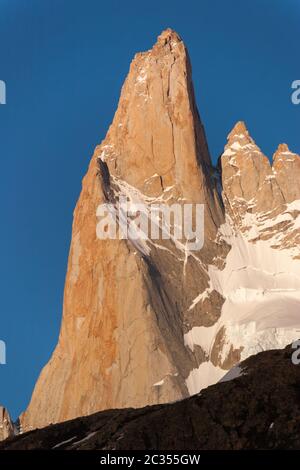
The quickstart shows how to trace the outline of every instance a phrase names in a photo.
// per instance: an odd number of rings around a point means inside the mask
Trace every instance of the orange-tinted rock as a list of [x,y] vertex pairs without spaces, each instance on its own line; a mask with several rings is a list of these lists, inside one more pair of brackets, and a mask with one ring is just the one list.
[[[259,249],[250,260],[251,249],[259,241],[267,241],[268,256],[272,259],[275,249],[288,250],[287,257],[300,258],[299,209],[299,156],[290,152],[285,144],[280,146],[274,156],[273,166],[255,143],[243,122],[238,122],[228,137],[228,141],[220,161],[222,188],[217,170],[212,167],[204,131],[195,103],[189,58],[183,42],[175,31],[165,30],[151,50],[135,56],[121,93],[118,108],[105,139],[96,149],[83,182],[82,191],[74,213],[72,237],[65,288],[62,325],[58,344],[50,360],[39,377],[28,408],[21,417],[22,429],[26,430],[111,408],[135,407],[178,400],[217,380],[245,354],[251,355],[264,339],[267,349],[274,339],[260,333],[255,337],[256,322],[237,321],[247,301],[253,309],[249,312],[255,317],[255,308],[247,296],[259,299],[264,296],[264,282],[276,287],[277,278],[281,279],[281,264],[273,276],[272,262],[265,267]],[[143,202],[148,208],[151,203],[164,202],[168,204],[190,202],[204,204],[204,245],[200,251],[189,251],[185,239],[180,243],[173,240],[99,240],[96,234],[97,208],[102,202],[116,204],[121,196],[126,196],[132,203]],[[204,371],[214,372],[214,380],[203,380]],[[277,348],[284,343],[284,336],[279,331]],[[247,344],[249,331],[255,344]],[[287,267],[297,271],[297,265],[286,263]],[[222,189],[223,204],[219,198]],[[297,279],[293,279],[296,291]]]
[[[27,410],[21,417],[23,429],[29,429],[91,413],[108,408],[135,407],[176,400],[188,396],[186,379],[192,369],[198,366],[206,358],[200,347],[193,352],[184,344],[184,333],[191,324],[205,324],[218,316],[212,303],[207,301],[204,307],[197,305],[198,321],[193,318],[189,308],[195,297],[209,286],[207,263],[221,262],[226,244],[214,242],[218,227],[223,220],[221,205],[214,181],[211,177],[212,170],[207,144],[194,99],[190,64],[184,44],[177,34],[170,29],[161,34],[152,50],[135,56],[122,91],[117,111],[104,141],[96,149],[83,183],[82,191],[74,213],[72,237],[65,288],[62,326],[58,344],[49,362],[40,375]],[[96,209],[101,202],[118,197],[123,191],[136,194],[145,201],[186,201],[205,204],[205,244],[200,253],[194,254],[168,240],[150,243],[145,253],[128,240],[99,240],[96,236]]]

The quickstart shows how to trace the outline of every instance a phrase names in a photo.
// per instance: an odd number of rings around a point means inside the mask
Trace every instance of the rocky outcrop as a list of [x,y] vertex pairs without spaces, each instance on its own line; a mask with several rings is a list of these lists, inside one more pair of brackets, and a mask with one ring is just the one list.
[[284,202],[283,196],[274,177],[270,163],[268,159],[262,152],[251,137],[243,122],[238,122],[228,136],[228,142],[221,158],[222,178],[222,182],[224,194],[224,201],[227,207],[227,212],[234,220],[237,224],[244,214],[243,208],[251,206],[252,211],[262,212],[266,212],[276,208],[280,204]]
[[286,144],[280,144],[273,157],[273,165],[251,138],[244,123],[238,122],[228,137],[228,141],[221,159],[221,164],[223,191],[223,198],[227,213],[230,217],[236,229],[247,235],[252,242],[259,240],[269,240],[273,248],[283,249],[288,248],[293,249],[294,258],[299,258],[300,235],[299,231],[300,199],[300,156],[290,151]]
[[[283,347],[298,336],[300,296],[299,262],[299,200],[299,156],[290,152],[285,145],[279,146],[272,165],[252,139],[244,123],[240,122],[232,130],[217,169],[212,167],[204,130],[195,103],[188,52],[178,34],[168,29],[162,33],[151,50],[136,55],[122,90],[118,108],[104,141],[96,149],[83,182],[81,194],[74,213],[71,245],[65,287],[62,325],[58,344],[49,362],[43,370],[35,387],[30,404],[20,418],[23,431],[111,408],[139,407],[183,399],[216,382],[235,364],[264,349]],[[110,204],[114,209],[123,198],[131,209],[143,203],[142,217],[148,221],[151,207],[160,203],[171,204],[202,203],[204,208],[204,236],[202,248],[195,251],[190,248],[186,234],[179,240],[173,235],[180,224],[174,219],[169,224],[173,233],[170,239],[132,236],[102,239],[97,238],[97,209],[100,204]],[[167,224],[159,217],[157,223],[164,232]],[[119,212],[118,227],[122,225],[123,214]]]
[[167,405],[159,405],[136,410],[128,409],[107,411],[30,432],[16,438],[10,439],[0,445],[0,449],[13,450],[47,449],[62,450],[152,450],[199,450],[282,449],[300,449],[300,430],[299,426],[300,406],[299,388],[300,384],[300,367],[292,363],[292,354],[299,354],[289,346],[283,350],[274,350],[261,353],[248,359],[233,370],[219,383],[204,390],[199,394],[180,402]]
[[0,441],[5,439],[13,435],[14,433],[14,427],[8,412],[7,411],[4,407],[0,406]]
[[280,144],[277,150],[273,156],[273,162],[272,169],[278,185],[279,186],[285,203],[288,204],[300,198],[300,156],[290,151],[287,144]]
[[[23,429],[29,429],[87,414],[97,410],[130,406],[138,407],[150,404],[177,400],[189,396],[189,388],[186,381],[191,371],[207,358],[201,347],[187,348],[184,342],[184,334],[191,326],[212,325],[218,317],[224,298],[209,287],[208,264],[222,265],[222,261],[229,248],[224,241],[215,242],[218,227],[224,220],[222,206],[216,186],[205,136],[195,103],[189,58],[183,42],[175,32],[166,29],[159,37],[153,49],[135,56],[121,94],[118,109],[104,141],[96,149],[83,183],[82,191],[74,213],[72,238],[65,289],[63,318],[59,342],[50,361],[42,372],[34,391],[29,407],[21,417]],[[200,253],[195,254],[187,248],[185,241],[164,240],[139,242],[132,240],[99,240],[96,235],[97,205],[106,202],[115,203],[123,195],[130,203],[189,202],[204,204],[205,242]],[[205,303],[191,307],[195,298],[209,288]]]
[[219,233],[231,247],[222,271],[214,269],[210,270],[211,283],[216,285],[219,292],[225,299],[220,317],[212,328],[202,331],[200,341],[195,333],[197,344],[205,343],[209,337],[210,351],[210,360],[215,367],[228,368],[250,355],[265,349],[283,347],[297,336],[297,329],[299,325],[300,289],[300,229],[300,200],[299,173],[300,157],[290,151],[285,144],[280,145],[274,155],[272,164],[256,144],[243,122],[238,122],[228,136],[228,142],[220,159],[219,166],[221,173],[226,222],[221,228]]

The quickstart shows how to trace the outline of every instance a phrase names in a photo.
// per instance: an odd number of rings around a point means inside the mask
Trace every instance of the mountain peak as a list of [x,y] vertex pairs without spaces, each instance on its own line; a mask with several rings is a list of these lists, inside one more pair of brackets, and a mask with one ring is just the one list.
[[[19,419],[23,431],[102,410],[127,406],[134,408],[184,398],[217,380],[232,366],[255,351],[283,344],[299,336],[285,320],[286,310],[299,308],[292,296],[286,305],[281,299],[286,298],[289,279],[292,287],[298,288],[299,240],[297,211],[300,189],[300,159],[296,156],[286,157],[283,152],[271,169],[269,161],[252,139],[244,122],[239,121],[231,131],[221,161],[222,187],[218,175],[212,167],[204,130],[195,102],[189,58],[183,42],[175,31],[166,29],[151,50],[135,56],[121,92],[118,108],[105,139],[96,149],[82,186],[82,191],[74,212],[73,230],[65,288],[62,326],[57,347],[37,383],[27,410]],[[189,222],[196,228],[198,216],[192,209],[200,203],[203,208],[199,235],[195,232],[196,239],[203,239],[203,247],[192,254],[185,240],[176,240],[175,231],[164,239],[165,215],[153,221],[159,232],[158,237],[152,231],[153,203],[157,214],[157,203],[171,206],[174,202],[191,207]],[[143,203],[143,222],[124,237],[97,237],[98,209],[109,203],[115,209],[121,198],[129,202],[128,209]],[[265,327],[256,334],[262,311],[270,298],[271,303]],[[128,226],[128,213],[121,208],[116,225]],[[167,228],[186,228],[185,213],[183,221],[166,222]],[[249,316],[244,324],[245,317],[242,306]],[[287,212],[286,203],[293,203]],[[258,307],[253,310],[253,298]]]
[[278,147],[277,151],[280,152],[284,152],[288,151],[288,152],[290,151],[288,145],[285,143],[281,143],[283,144],[279,144]]
[[[162,195],[164,188],[174,186],[185,198],[193,200],[197,194],[200,199],[201,186],[198,181],[207,178],[202,166],[211,164],[206,138],[196,105],[192,81],[191,68],[187,51],[179,35],[169,27],[161,33],[152,49],[137,54],[131,64],[129,73],[122,89],[119,105],[112,124],[100,151],[100,158],[106,162],[110,171],[131,185],[136,187],[149,197]],[[138,165],[140,171],[135,171]]]
[[296,156],[296,154],[290,150],[287,144],[286,143],[282,143],[280,144],[279,144],[277,149],[273,155],[273,160],[274,160],[279,157],[286,156],[292,156],[292,155]]
[[241,138],[246,137],[248,138],[249,137],[249,133],[244,121],[238,121],[235,125],[232,130],[227,137],[229,142]]
[[149,51],[147,51],[146,56],[153,56],[156,58],[170,56],[171,60],[183,60],[185,63],[187,60],[187,51],[185,45],[183,41],[177,32],[170,28],[166,28],[157,38],[157,41]]
[[[194,324],[199,305],[189,308],[199,293],[209,288],[206,264],[217,263],[221,265],[228,248],[223,241],[214,243],[218,235],[218,228],[225,220],[215,181],[211,176],[212,167],[204,130],[195,102],[189,58],[183,42],[175,31],[168,29],[160,35],[153,49],[135,55],[122,89],[118,107],[105,139],[96,149],[83,184],[81,194],[75,210],[68,271],[65,286],[63,319],[60,339],[52,357],[36,386],[29,406],[20,418],[22,430],[68,419],[102,409],[119,408],[125,405],[137,407],[152,403],[175,400],[185,397],[194,386],[193,380],[185,381],[191,371],[198,368],[202,355],[187,349],[184,340],[185,325],[202,326],[202,313]],[[189,255],[187,244],[173,242],[173,238],[155,243],[150,238],[144,241],[134,238],[102,240],[97,237],[97,207],[105,201],[115,206],[121,196],[131,203],[146,203],[148,215],[153,203],[172,204],[174,200],[182,204],[202,204],[204,209],[205,231],[203,250],[194,257]],[[208,298],[203,308],[208,311],[207,324],[218,314],[223,298],[214,291],[214,308],[210,308],[212,300]],[[182,296],[181,285],[190,285],[188,295]],[[63,391],[58,389],[64,373],[69,379],[64,382]],[[84,355],[86,361],[77,364],[73,351],[78,358]],[[199,216],[193,211],[190,222]]]
[[172,29],[170,28],[165,29],[167,30],[162,31],[162,33],[158,36],[157,41],[158,44],[162,44],[164,45],[171,42],[182,42],[182,40],[178,33]]

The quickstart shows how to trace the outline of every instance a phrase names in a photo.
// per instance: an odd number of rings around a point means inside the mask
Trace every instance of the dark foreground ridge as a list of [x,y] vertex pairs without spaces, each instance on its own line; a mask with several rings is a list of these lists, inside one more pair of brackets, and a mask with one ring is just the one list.
[[208,387],[199,394],[182,401],[165,405],[150,406],[140,409],[109,410],[26,433],[2,442],[0,446],[0,450],[58,449],[129,450],[162,450],[267,449],[300,449],[300,365],[294,365],[291,360],[294,350],[289,346],[282,350],[276,350],[263,352],[249,358],[240,365],[242,372],[237,378]]

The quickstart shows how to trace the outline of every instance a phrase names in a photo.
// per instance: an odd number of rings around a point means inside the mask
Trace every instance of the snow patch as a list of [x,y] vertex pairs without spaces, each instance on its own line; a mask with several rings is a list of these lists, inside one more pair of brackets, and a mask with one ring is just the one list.
[[186,380],[186,384],[190,395],[193,395],[199,393],[199,391],[219,381],[224,375],[226,371],[218,367],[216,367],[210,362],[205,362],[200,364],[199,368],[192,370]]
[[[297,211],[300,205],[298,200],[288,205],[283,213],[272,219],[268,219],[260,213],[259,218],[250,214],[246,217],[245,224],[249,224],[252,228],[256,225],[257,232],[252,231],[244,233],[236,232],[229,217],[225,223],[220,228],[220,236],[231,245],[231,249],[227,256],[225,267],[222,271],[212,264],[207,268],[210,280],[210,288],[218,291],[225,299],[219,320],[211,327],[194,327],[184,335],[184,344],[193,351],[196,344],[200,346],[208,357],[210,357],[216,336],[221,329],[225,331],[219,357],[220,365],[226,360],[232,347],[241,351],[241,361],[252,355],[265,350],[283,348],[298,338],[300,329],[300,260],[293,258],[296,252],[293,248],[278,250],[271,247],[274,240],[259,240],[254,243],[250,240],[259,231],[257,225],[261,228],[272,227],[283,220],[294,221],[289,211]],[[197,393],[202,388],[216,382],[225,372],[222,368],[213,366],[211,362],[205,362],[191,372],[187,380],[187,385],[190,393]],[[203,298],[205,292],[195,298],[190,308]]]

